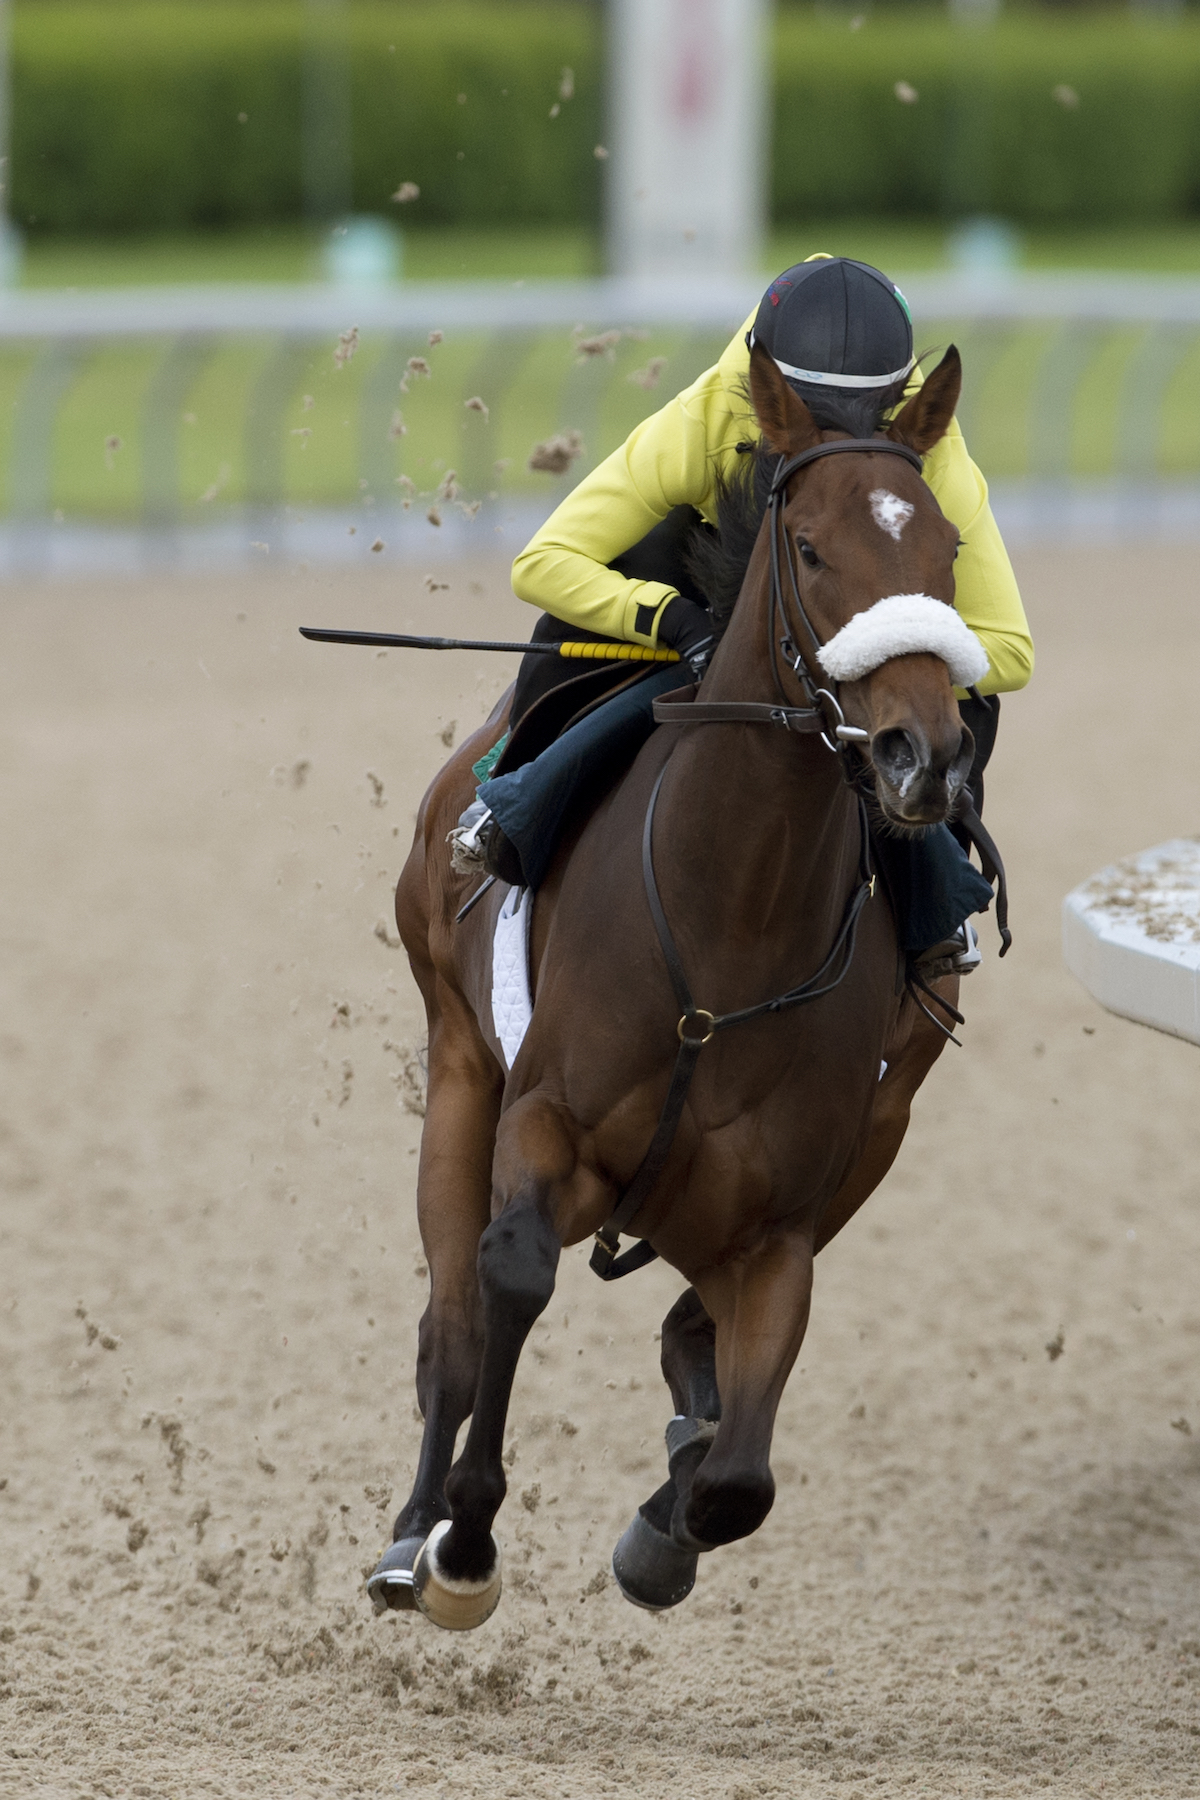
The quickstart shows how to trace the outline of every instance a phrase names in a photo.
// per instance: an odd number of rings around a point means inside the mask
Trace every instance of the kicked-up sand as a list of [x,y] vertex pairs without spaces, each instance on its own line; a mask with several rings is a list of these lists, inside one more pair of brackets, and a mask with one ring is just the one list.
[[1034,686],[1006,702],[987,815],[1010,865],[1016,947],[1002,966],[987,923],[984,968],[965,985],[966,1048],[947,1051],[922,1094],[899,1166],[818,1264],[812,1326],[778,1419],[775,1510],[757,1536],[703,1560],[695,1595],[662,1618],[626,1605],[607,1574],[613,1542],[665,1468],[657,1330],[681,1283],[661,1264],[606,1289],[574,1250],[523,1359],[510,1420],[505,1599],[477,1634],[445,1635],[417,1616],[373,1617],[362,1590],[415,1465],[414,1349],[427,1284],[413,1209],[423,1020],[393,928],[392,893],[422,789],[511,676],[511,659],[334,649],[302,643],[299,622],[523,636],[531,622],[495,559],[444,568],[445,592],[402,570],[8,588],[0,697],[0,1794],[18,1796],[320,1797],[417,1793],[432,1800],[731,1800],[1047,1794],[1178,1800],[1200,1787],[1200,1051],[1101,1013],[1061,966],[1058,904],[1067,888],[1118,855],[1200,829],[1200,611],[1192,552],[1132,546],[1117,553],[1026,553],[1018,560],[1040,653]]

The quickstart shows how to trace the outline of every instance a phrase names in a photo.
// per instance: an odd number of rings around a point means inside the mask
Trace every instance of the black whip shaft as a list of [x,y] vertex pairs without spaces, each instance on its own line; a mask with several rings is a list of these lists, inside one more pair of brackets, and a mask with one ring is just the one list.
[[381,647],[393,647],[435,650],[466,650],[525,654],[529,653],[556,655],[568,660],[673,663],[679,661],[678,652],[630,644],[581,640],[554,642],[514,642],[483,640],[465,640],[434,636],[416,636],[323,628],[299,627],[301,635],[312,641]]
[[301,635],[313,641],[385,647],[395,647],[440,650],[464,649],[509,652],[530,651],[557,654],[560,646],[556,643],[534,643],[526,644],[484,640],[463,640],[431,636],[416,636],[335,629],[300,627]]

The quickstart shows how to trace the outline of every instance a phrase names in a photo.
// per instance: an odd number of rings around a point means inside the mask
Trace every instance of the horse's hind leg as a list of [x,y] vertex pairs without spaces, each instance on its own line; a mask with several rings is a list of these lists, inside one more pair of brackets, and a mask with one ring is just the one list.
[[682,1602],[694,1585],[699,1553],[676,1543],[671,1535],[672,1520],[681,1500],[686,1504],[694,1475],[708,1450],[720,1415],[715,1356],[715,1327],[694,1288],[687,1289],[663,1322],[661,1363],[676,1412],[667,1429],[668,1479],[640,1508],[614,1550],[612,1571],[625,1598],[648,1610],[663,1610]]
[[500,1595],[500,1555],[491,1528],[507,1489],[501,1454],[512,1384],[526,1336],[553,1294],[561,1243],[558,1210],[580,1198],[569,1193],[578,1168],[576,1148],[559,1107],[525,1097],[505,1112],[498,1137],[494,1171],[494,1218],[479,1240],[478,1277],[482,1301],[484,1344],[475,1403],[464,1449],[444,1482],[451,1520],[434,1528],[414,1567],[414,1589],[418,1605],[435,1623],[459,1630],[481,1624],[493,1610]]
[[502,1458],[505,1425],[512,1384],[525,1338],[553,1293],[560,1243],[551,1221],[535,1194],[524,1194],[485,1230],[479,1242],[478,1271],[482,1300],[484,1346],[471,1424],[462,1455],[444,1482],[451,1522],[435,1526],[419,1555],[413,1573],[417,1604],[435,1623],[453,1629],[469,1629],[483,1623],[499,1602],[501,1582],[499,1550],[490,1529],[506,1492]]
[[393,1543],[367,1583],[376,1608],[414,1609],[413,1573],[415,1559],[433,1527],[450,1513],[444,1490],[459,1427],[472,1410],[483,1346],[483,1316],[477,1271],[478,1244],[489,1219],[492,1157],[502,1086],[498,1070],[461,998],[435,984],[428,991],[430,1027],[429,1088],[418,1179],[418,1217],[430,1275],[430,1299],[419,1328],[417,1394],[425,1425],[413,1492],[394,1523]]
[[715,1327],[695,1289],[687,1288],[663,1321],[661,1361],[662,1371],[678,1415],[716,1421],[720,1416],[720,1403],[716,1380]]

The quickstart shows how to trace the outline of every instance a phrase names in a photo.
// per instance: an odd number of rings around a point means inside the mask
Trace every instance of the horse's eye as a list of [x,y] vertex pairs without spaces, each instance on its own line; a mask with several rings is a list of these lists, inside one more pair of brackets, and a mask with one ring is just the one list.
[[799,553],[804,564],[810,568],[818,568],[821,564],[821,559],[811,544],[806,540],[801,539],[799,543]]
[[957,560],[959,553],[965,546],[963,540],[959,539],[954,548],[954,560]]

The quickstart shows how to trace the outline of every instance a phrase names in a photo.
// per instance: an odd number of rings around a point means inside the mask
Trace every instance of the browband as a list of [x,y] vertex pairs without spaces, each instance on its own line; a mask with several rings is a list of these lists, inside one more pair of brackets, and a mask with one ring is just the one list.
[[922,459],[910,447],[884,438],[840,439],[817,445],[781,462],[772,481],[770,492],[772,496],[778,495],[795,473],[808,464],[828,454],[845,453],[862,453],[893,454],[901,457],[923,475]]

